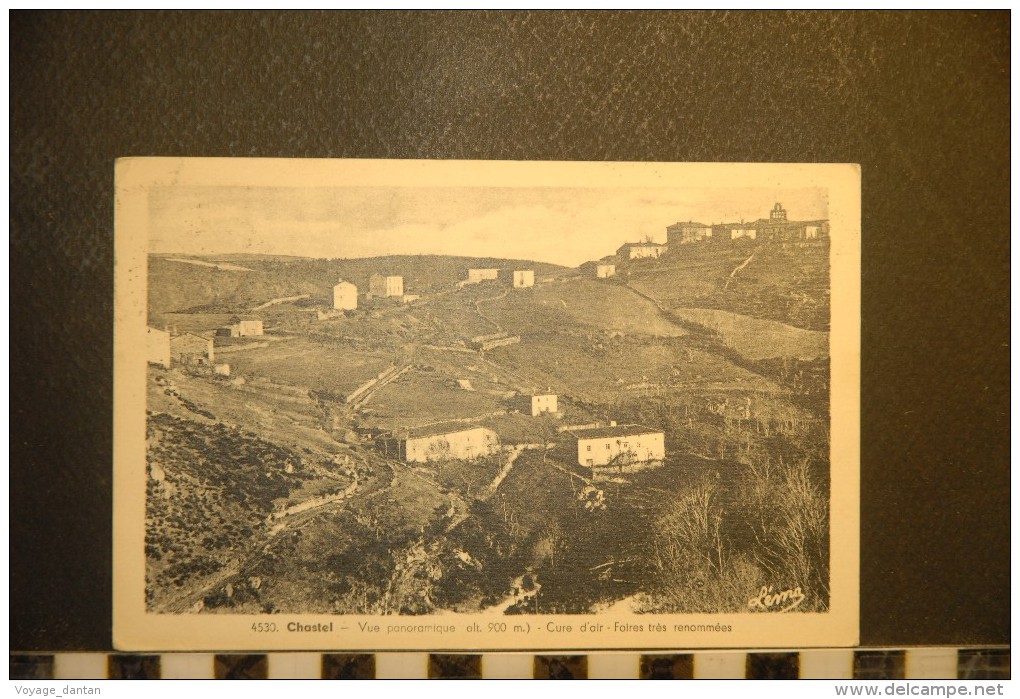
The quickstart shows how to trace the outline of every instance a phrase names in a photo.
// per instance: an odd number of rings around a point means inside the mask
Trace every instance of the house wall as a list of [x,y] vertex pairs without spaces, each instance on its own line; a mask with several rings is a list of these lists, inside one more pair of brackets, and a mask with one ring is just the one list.
[[554,413],[558,411],[557,402],[557,395],[548,394],[546,395],[537,395],[531,397],[531,412],[532,416],[537,416],[543,413]]
[[403,280],[402,276],[394,276],[372,275],[370,279],[370,292],[375,296],[387,297],[394,296],[403,296]]
[[213,362],[214,357],[213,340],[190,334],[186,334],[171,338],[170,343],[171,357],[174,362],[189,364]]
[[236,336],[240,337],[253,336],[260,336],[264,334],[263,321],[259,320],[241,320],[236,325],[237,329]]
[[701,241],[712,237],[712,228],[709,226],[700,226],[679,224],[675,224],[667,227],[667,244],[687,244]]
[[577,458],[580,466],[604,466],[620,455],[632,452],[633,456],[623,459],[623,463],[630,463],[661,460],[665,457],[664,440],[664,432],[656,432],[636,435],[577,439]]
[[148,362],[167,368],[171,367],[170,333],[149,327],[147,331],[146,341]]
[[341,283],[333,287],[333,308],[339,310],[355,310],[357,307],[357,288],[354,284],[348,283]]
[[534,284],[534,272],[530,270],[523,270],[521,271],[514,271],[513,275],[513,286],[516,288],[532,287]]
[[650,258],[658,258],[663,250],[662,248],[655,246],[648,247],[629,247],[629,259]]
[[402,450],[404,460],[410,462],[426,462],[445,458],[460,459],[468,459],[491,454],[499,448],[499,439],[494,431],[484,428],[474,428],[466,430],[424,437],[408,438]]
[[615,276],[615,265],[598,265],[596,269],[596,274],[598,278],[606,278],[610,277]]
[[487,280],[497,280],[499,269],[468,269],[468,281],[473,282],[477,282]]

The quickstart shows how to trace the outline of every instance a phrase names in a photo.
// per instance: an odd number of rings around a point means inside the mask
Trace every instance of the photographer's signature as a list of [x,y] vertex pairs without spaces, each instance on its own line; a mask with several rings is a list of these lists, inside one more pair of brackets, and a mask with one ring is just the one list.
[[806,596],[799,586],[776,592],[772,586],[762,586],[757,595],[748,600],[748,609],[752,611],[774,612],[783,613],[793,610],[802,603]]

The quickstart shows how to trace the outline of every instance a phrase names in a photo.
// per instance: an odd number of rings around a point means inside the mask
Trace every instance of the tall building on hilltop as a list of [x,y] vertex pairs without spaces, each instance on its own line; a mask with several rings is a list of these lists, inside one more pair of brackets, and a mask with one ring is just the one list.
[[687,244],[704,241],[712,238],[713,232],[712,227],[702,223],[690,222],[679,222],[667,227],[667,245]]
[[341,279],[338,284],[333,287],[333,308],[337,310],[355,310],[357,307],[357,287],[353,283],[347,282]]

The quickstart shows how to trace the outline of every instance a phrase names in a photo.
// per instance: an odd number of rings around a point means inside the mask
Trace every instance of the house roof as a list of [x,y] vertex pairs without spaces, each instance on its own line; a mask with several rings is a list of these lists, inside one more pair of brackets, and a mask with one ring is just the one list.
[[689,221],[685,222],[677,222],[668,228],[683,227],[692,228],[696,227],[701,228],[709,228],[710,226],[706,224],[698,222]]
[[824,219],[820,220],[788,221],[775,221],[763,218],[756,219],[758,220],[741,223],[730,223],[716,224],[714,227],[726,229],[757,229],[763,227],[797,227],[807,225],[818,225],[828,222]]
[[187,331],[176,335],[171,335],[171,341],[179,341],[179,340],[191,338],[200,340],[204,342],[209,342],[212,338],[193,332]]
[[666,244],[654,242],[646,242],[632,243],[628,242],[623,244],[620,248],[639,247],[666,247]]
[[630,424],[616,426],[569,430],[570,434],[579,439],[597,439],[602,438],[636,436],[646,434],[658,433],[661,434],[663,430],[658,430],[638,425]]
[[409,439],[425,438],[436,436],[454,434],[481,429],[485,429],[477,425],[470,425],[455,424],[451,425],[435,425],[408,429],[404,436]]

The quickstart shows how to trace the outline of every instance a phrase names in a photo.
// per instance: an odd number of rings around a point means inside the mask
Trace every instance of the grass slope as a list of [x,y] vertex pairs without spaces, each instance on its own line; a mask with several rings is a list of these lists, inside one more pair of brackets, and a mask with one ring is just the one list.
[[534,270],[537,276],[555,274],[565,269],[556,265],[531,261],[428,255],[329,260],[320,259],[233,255],[187,258],[210,262],[228,261],[253,270],[248,272],[231,271],[168,260],[179,255],[149,255],[149,315],[192,309],[225,313],[242,312],[273,298],[308,294],[324,303],[331,300],[332,288],[340,278],[353,281],[361,292],[367,291],[370,276],[374,273],[403,276],[406,293],[426,293],[449,289],[466,277],[468,268],[493,267],[509,271],[522,268]]
[[[799,247],[748,244],[739,245],[691,245],[679,247],[657,261],[642,261],[624,266],[620,274],[630,285],[669,308],[701,307],[725,310],[767,320],[774,320],[810,330],[829,330],[829,248],[828,243]],[[734,275],[734,270],[753,254],[753,260]]]

